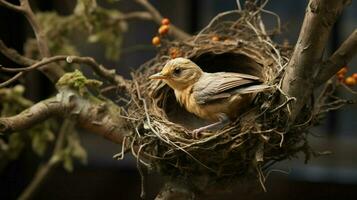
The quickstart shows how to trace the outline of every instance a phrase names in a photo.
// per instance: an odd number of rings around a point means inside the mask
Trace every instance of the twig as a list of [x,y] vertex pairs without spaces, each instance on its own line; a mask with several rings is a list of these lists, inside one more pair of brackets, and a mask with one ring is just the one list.
[[39,189],[50,173],[60,162],[61,160],[56,158],[61,150],[63,146],[64,142],[64,137],[66,133],[73,129],[74,125],[70,120],[66,119],[63,123],[59,132],[52,154],[51,158],[45,163],[39,166],[36,172],[35,173],[34,177],[30,183],[21,194],[18,199],[19,200],[24,200],[31,199],[38,189]]
[[297,43],[289,63],[286,68],[286,73],[283,79],[282,89],[288,95],[297,99],[297,101],[291,104],[292,110],[291,121],[294,121],[307,100],[311,95],[314,88],[314,84],[311,78],[316,71],[315,66],[320,62],[325,46],[327,43],[328,37],[333,25],[345,6],[351,2],[349,1],[341,1],[319,0],[310,0],[309,4],[308,4],[304,20]]
[[[20,0],[20,6],[17,6],[7,2],[3,0],[1,0],[0,5],[5,6],[5,7],[22,13],[27,19],[31,25],[32,28],[35,34],[39,51],[42,57],[48,57],[50,56],[50,52],[48,47],[47,40],[45,34],[39,24],[32,10],[28,1],[29,0]],[[39,69],[53,82],[55,82],[65,73],[63,69],[59,67],[50,65],[48,66],[43,66]]]
[[242,7],[240,3],[240,0],[236,0],[237,8],[240,12],[242,9]]
[[205,27],[196,35],[194,41],[192,42],[196,42],[199,37],[207,30],[217,21],[223,17],[227,16],[228,15],[236,13],[240,13],[242,11],[236,10],[229,10],[231,11],[226,11],[218,14],[211,20],[209,24]]
[[2,83],[0,83],[0,88],[5,87],[14,82],[18,80],[23,74],[23,72],[20,72],[16,74],[16,75]]
[[17,51],[6,46],[2,40],[0,40],[0,52],[9,59],[16,63],[20,65],[27,66],[34,64],[36,61],[21,55]]
[[13,10],[17,12],[24,12],[23,8],[20,6],[15,5],[6,1],[7,0],[0,0],[0,5],[12,10]]
[[[93,58],[89,57],[70,56],[62,55],[58,55],[51,57],[47,58],[43,58],[42,60],[35,63],[30,66],[26,67],[18,68],[8,68],[0,66],[0,71],[13,72],[26,72],[34,70],[39,68],[50,63],[61,61],[65,61],[69,63],[74,63],[85,64],[91,67],[96,74],[113,83],[121,86],[125,85],[125,79],[121,76],[116,74],[114,70],[109,70],[104,67],[96,62]],[[19,76],[23,75],[23,73],[21,74],[17,74],[17,76]]]
[[[161,24],[161,22],[163,18],[162,16],[156,8],[152,5],[150,3],[148,0],[135,0],[138,4],[142,5],[151,15],[153,20],[158,24]],[[170,27],[170,33],[171,33],[177,38],[183,40],[187,39],[191,36],[190,35],[177,27],[171,24]]]
[[318,86],[322,84],[332,77],[335,74],[353,58],[357,53],[357,30],[356,28],[353,32],[341,45],[333,54],[333,55],[320,66],[318,71],[315,76],[315,85]]
[[144,12],[139,11],[135,12],[132,12],[126,13],[121,16],[115,19],[120,20],[129,20],[133,19],[148,20],[153,20],[152,15],[148,12]]
[[84,57],[72,56],[68,56],[67,55],[66,60],[69,63],[73,62],[74,63],[82,63],[87,65],[91,67],[96,74],[113,83],[117,85],[124,86],[126,82],[126,80],[121,76],[115,73],[115,70],[109,70],[102,65],[98,64],[92,57]]

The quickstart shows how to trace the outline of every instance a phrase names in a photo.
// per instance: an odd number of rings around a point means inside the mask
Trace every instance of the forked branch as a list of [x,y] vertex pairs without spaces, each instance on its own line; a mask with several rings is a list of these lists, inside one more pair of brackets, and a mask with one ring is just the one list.
[[320,66],[318,71],[315,76],[315,85],[318,86],[322,84],[328,80],[342,68],[340,67],[346,66],[349,61],[357,54],[357,28],[342,44],[333,54],[333,55]]
[[[20,0],[20,6],[15,5],[5,1],[6,0],[1,0],[0,5],[5,6],[5,7],[13,10],[19,12],[25,16],[31,25],[32,28],[35,34],[38,48],[40,53],[42,57],[49,57],[50,53],[45,34],[36,19],[35,15],[32,10],[28,0]],[[63,69],[60,67],[52,65],[41,66],[40,70],[54,83],[65,73]]]
[[300,34],[293,53],[286,70],[285,77],[284,75],[282,86],[283,91],[290,96],[296,98],[296,101],[291,104],[291,120],[294,121],[297,116],[314,89],[314,84],[313,77],[316,71],[316,67],[321,61],[324,49],[327,43],[330,32],[334,24],[345,6],[349,4],[352,0],[310,0],[306,12]]

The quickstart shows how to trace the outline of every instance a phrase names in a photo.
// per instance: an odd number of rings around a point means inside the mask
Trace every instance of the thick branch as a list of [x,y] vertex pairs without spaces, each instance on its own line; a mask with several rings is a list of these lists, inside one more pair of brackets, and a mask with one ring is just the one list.
[[318,72],[316,73],[315,78],[315,85],[318,86],[322,84],[328,80],[342,68],[340,67],[346,66],[349,61],[357,54],[357,28],[342,44],[333,54],[332,56],[321,65]]
[[81,127],[89,131],[103,136],[113,142],[120,143],[124,137],[124,133],[129,131],[126,129],[127,123],[124,119],[120,117],[121,110],[114,103],[107,101],[103,101],[94,97],[83,97],[71,90],[63,90],[55,97],[39,102],[16,116],[0,118],[0,131],[1,133],[20,131],[31,127],[51,117],[59,116],[66,118],[74,118]]
[[292,120],[294,120],[313,91],[314,85],[312,78],[316,71],[315,67],[321,60],[325,46],[327,43],[328,37],[333,25],[345,6],[351,2],[346,0],[310,0],[308,5],[303,23],[297,43],[289,63],[286,69],[286,73],[283,79],[283,83],[282,88],[285,93],[292,97],[296,97],[296,101],[292,103],[291,116]]
[[[136,0],[136,2],[137,2],[143,6],[151,15],[153,20],[158,24],[161,24],[161,22],[163,18],[162,16],[156,8],[153,5],[152,6],[148,0]],[[173,25],[170,25],[170,31],[176,38],[184,40],[190,37],[190,35],[177,27]]]

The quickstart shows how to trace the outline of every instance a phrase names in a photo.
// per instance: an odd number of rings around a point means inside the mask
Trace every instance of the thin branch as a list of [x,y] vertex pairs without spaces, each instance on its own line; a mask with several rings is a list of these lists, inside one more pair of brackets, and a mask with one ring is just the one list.
[[23,8],[20,6],[15,5],[6,1],[7,0],[0,0],[0,6],[3,6],[9,9],[13,10],[17,12],[24,12]]
[[[32,28],[35,34],[39,51],[42,57],[49,57],[50,55],[49,47],[48,46],[46,37],[44,32],[36,19],[36,17],[32,10],[28,0],[20,0],[20,6],[17,6],[9,3],[3,0],[0,0],[0,5],[4,6],[5,7],[22,13],[27,19],[31,25]],[[48,66],[43,66],[39,69],[53,82],[55,82],[66,72],[61,68],[56,66],[50,65]],[[16,58],[11,58],[12,60]]]
[[67,55],[66,60],[69,63],[73,62],[74,63],[80,63],[85,64],[91,67],[95,73],[105,79],[118,86],[125,86],[126,84],[126,80],[121,76],[115,73],[115,69],[109,70],[102,65],[98,64],[92,57],[86,57],[72,56],[68,56]]
[[[17,73],[15,76],[14,76],[4,82],[0,83],[0,88],[5,87],[16,81],[20,78],[21,78],[24,73],[22,72]],[[0,67],[1,69],[1,65]]]
[[70,120],[66,119],[63,123],[60,130],[50,159],[45,163],[39,166],[36,172],[35,173],[34,177],[30,183],[21,194],[18,199],[19,200],[26,200],[31,199],[38,189],[39,189],[50,173],[60,162],[61,160],[56,158],[63,147],[64,143],[64,137],[66,133],[73,129],[74,125]]
[[89,131],[103,136],[113,142],[121,144],[125,133],[130,132],[127,129],[128,123],[125,119],[120,117],[121,113],[122,112],[118,106],[108,100],[104,101],[93,96],[90,98],[81,96],[74,91],[69,89],[66,89],[57,94],[57,96],[40,102],[34,105],[28,109],[15,116],[0,118],[0,133],[9,133],[23,130],[31,127],[49,118],[57,116],[65,118],[72,118],[83,128]]
[[301,29],[300,34],[293,53],[288,65],[286,68],[286,72],[283,81],[282,88],[285,93],[292,97],[296,97],[297,101],[291,103],[292,108],[291,117],[292,122],[300,112],[301,108],[305,105],[305,103],[310,96],[314,88],[314,84],[311,78],[315,73],[316,69],[315,67],[321,60],[325,46],[326,46],[329,34],[335,22],[340,15],[344,7],[352,1],[348,0],[340,1],[322,0],[310,0],[306,12],[303,24]]
[[[142,5],[151,15],[153,20],[158,24],[161,24],[161,22],[163,18],[159,11],[147,0],[135,0],[138,4]],[[170,27],[170,33],[171,33],[177,38],[183,40],[187,39],[191,36],[190,35],[177,27],[171,24]]]
[[346,66],[349,61],[357,54],[357,29],[354,30],[354,31],[342,44],[333,54],[333,55],[320,66],[318,73],[316,73],[315,78],[315,85],[318,86],[322,84],[328,80],[334,75],[342,68],[340,67]]
[[8,68],[0,66],[0,71],[13,72],[26,72],[34,70],[39,68],[50,63],[61,61],[65,61],[69,63],[72,63],[85,64],[91,67],[96,74],[100,76],[114,84],[120,86],[124,86],[125,84],[125,79],[121,76],[116,74],[114,70],[109,70],[103,66],[97,63],[93,58],[89,57],[70,56],[62,55],[59,55],[51,57],[47,58],[44,58],[40,61],[38,61],[30,66],[26,67],[18,68]]
[[116,19],[121,20],[129,20],[133,19],[148,20],[153,20],[152,15],[148,12],[143,12],[140,11],[136,12],[132,12],[126,13],[121,16],[120,16]]
[[24,66],[28,66],[33,64],[37,61],[31,59],[24,56],[23,56],[15,50],[6,46],[2,40],[0,40],[0,52],[9,59],[18,64]]
[[39,24],[34,13],[33,12],[29,3],[28,0],[20,0],[21,6],[24,11],[24,14],[27,19],[31,25],[33,30],[35,34],[36,40],[37,38],[37,43],[41,56],[45,57],[49,57],[50,56],[50,52],[48,47],[47,40],[45,34]]

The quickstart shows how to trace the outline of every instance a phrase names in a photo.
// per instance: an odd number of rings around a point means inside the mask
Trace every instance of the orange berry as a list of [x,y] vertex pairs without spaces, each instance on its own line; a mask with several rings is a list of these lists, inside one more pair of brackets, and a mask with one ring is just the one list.
[[156,36],[152,38],[152,44],[156,46],[158,46],[161,42],[159,37],[157,36]]
[[161,24],[164,25],[169,25],[170,24],[170,20],[168,18],[164,18],[161,20]]
[[357,73],[353,73],[352,76],[357,82]]
[[339,74],[346,74],[348,70],[347,67],[343,67],[336,73]]
[[158,33],[161,35],[163,35],[168,33],[169,29],[169,25],[163,25],[159,28]]
[[211,39],[211,40],[217,42],[215,41],[219,41],[219,37],[217,36],[213,36]]
[[357,84],[357,80],[352,77],[347,77],[345,80],[346,85],[351,86],[353,86]]

